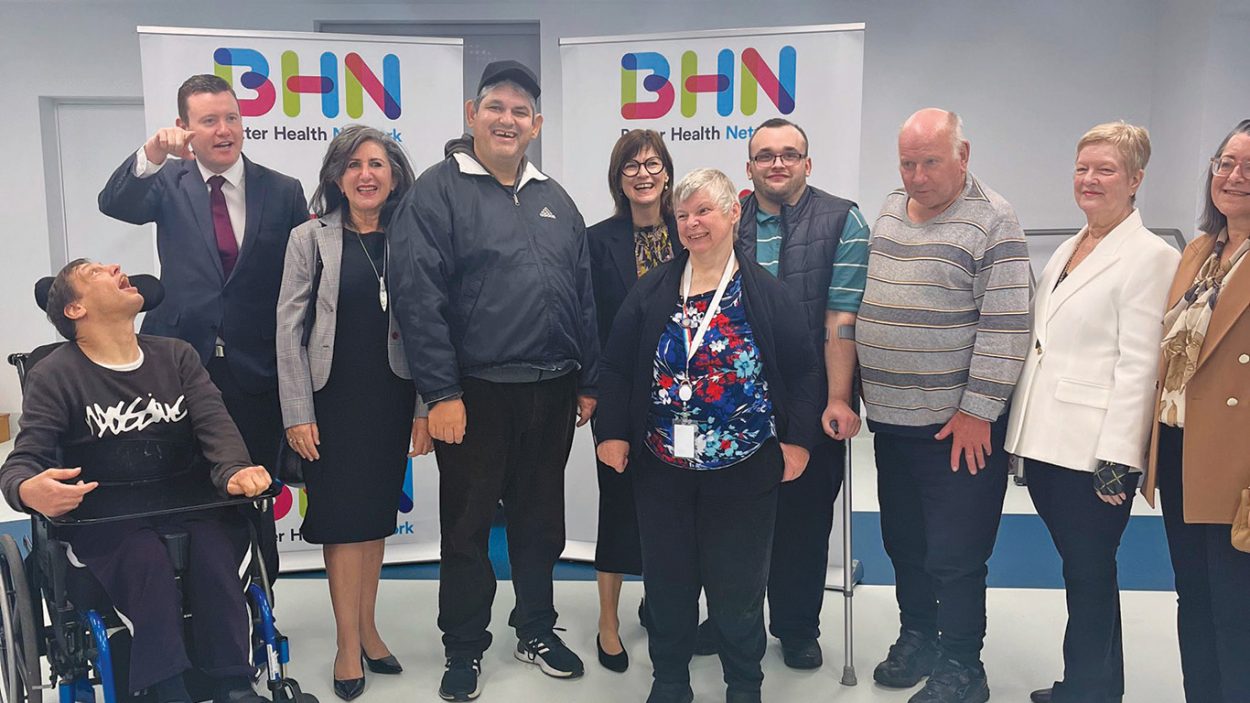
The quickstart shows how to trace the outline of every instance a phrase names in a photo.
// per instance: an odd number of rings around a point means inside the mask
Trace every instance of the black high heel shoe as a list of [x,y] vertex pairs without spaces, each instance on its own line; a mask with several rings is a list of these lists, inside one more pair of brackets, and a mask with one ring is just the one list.
[[369,671],[380,674],[389,675],[395,675],[399,674],[403,671],[403,667],[393,655],[388,655],[378,659],[372,659],[362,650],[361,655],[363,660]]
[[336,696],[345,701],[350,701],[358,697],[363,693],[365,686],[365,678],[363,677],[343,680],[334,679],[333,684],[334,692]]
[[616,673],[623,673],[628,669],[629,663],[629,659],[628,654],[622,643],[622,651],[614,655],[607,654],[601,645],[598,635],[596,635],[596,645],[599,663],[605,668]]

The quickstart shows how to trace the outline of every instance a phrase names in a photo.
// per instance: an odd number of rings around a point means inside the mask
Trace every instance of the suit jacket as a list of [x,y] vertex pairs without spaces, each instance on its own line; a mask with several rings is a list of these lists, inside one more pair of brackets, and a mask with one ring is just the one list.
[[[337,319],[336,306],[338,301],[344,240],[341,213],[336,211],[318,219],[308,221],[291,230],[277,307],[277,356],[280,400],[285,428],[316,421],[312,393],[323,388],[328,381],[332,365]],[[411,379],[393,305],[389,307],[388,358],[390,369],[401,378]],[[317,312],[307,348],[302,344],[305,322],[318,255],[324,263],[316,299]]]
[[[638,280],[633,232],[634,228],[631,216],[614,216],[598,223],[587,229],[586,233],[589,250],[593,289],[597,316],[597,325],[601,348],[605,348],[616,314],[629,291]],[[676,259],[685,249],[679,241],[678,232],[675,220],[670,217],[664,220]]]
[[1075,470],[1093,471],[1101,459],[1144,469],[1155,394],[1154,388],[1166,290],[1180,258],[1179,252],[1143,226],[1137,210],[1111,232],[1056,290],[1054,286],[1085,230],[1063,243],[1053,254],[1038,283],[1033,306],[1031,346],[1013,397],[1005,447],[1009,453]]
[[225,276],[217,248],[207,186],[195,161],[170,159],[159,172],[142,179],[134,175],[136,154],[132,154],[117,168],[98,196],[101,213],[134,224],[156,223],[158,252],[166,295],[162,305],[145,315],[142,333],[182,338],[192,345],[205,363],[213,356],[216,339],[226,342],[228,364],[244,390],[255,394],[274,390],[277,384],[275,344],[275,312],[288,236],[293,227],[308,219],[307,203],[298,180],[258,165],[244,157],[246,226],[238,260],[228,280]]
[[[1196,371],[1185,388],[1185,422],[1183,445],[1184,520],[1188,523],[1232,524],[1243,488],[1250,486],[1250,373],[1250,272],[1245,263],[1223,285],[1198,359]],[[1167,307],[1173,306],[1193,283],[1199,269],[1214,248],[1215,235],[1205,234],[1194,239],[1185,249],[1167,297]],[[1150,448],[1150,459],[1142,493],[1153,507],[1155,498],[1159,424],[1154,422]],[[1165,367],[1160,356],[1158,369],[1161,389]]]

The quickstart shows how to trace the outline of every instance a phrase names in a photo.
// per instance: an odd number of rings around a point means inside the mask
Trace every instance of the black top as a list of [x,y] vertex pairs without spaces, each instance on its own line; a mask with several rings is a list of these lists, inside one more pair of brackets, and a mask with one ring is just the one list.
[[[141,335],[137,339],[144,358],[138,369],[117,372],[91,362],[73,341],[63,344],[30,370],[25,387],[21,427],[11,453],[0,469],[0,490],[13,509],[26,510],[19,497],[19,484],[49,468],[64,467],[62,455],[90,455],[91,446],[110,442],[145,441],[164,446],[191,446],[210,463],[212,482],[222,491],[233,474],[252,463],[241,437],[193,347],[181,340]],[[92,478],[108,479],[109,475],[101,474]]]
[[[824,406],[825,390],[819,380],[818,360],[808,342],[809,332],[800,308],[784,285],[742,252],[737,253],[747,320],[754,333],[773,406],[779,441],[811,449],[823,436],[819,419]],[[619,439],[631,442],[631,451],[645,451],[644,444],[656,347],[676,301],[680,299],[680,282],[689,254],[683,251],[677,258],[652,270],[639,280],[622,303],[603,354],[596,431],[597,440]]]
[[[586,234],[589,252],[600,346],[606,346],[616,314],[625,298],[638,279],[635,252],[634,227],[630,216],[606,219],[588,228]],[[668,217],[665,221],[675,259],[684,250],[679,240],[677,227],[674,220]]]

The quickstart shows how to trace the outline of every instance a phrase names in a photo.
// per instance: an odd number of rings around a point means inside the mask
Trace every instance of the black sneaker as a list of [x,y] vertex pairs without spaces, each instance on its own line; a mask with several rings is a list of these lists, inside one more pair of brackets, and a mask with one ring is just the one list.
[[450,701],[469,701],[478,697],[482,691],[478,681],[481,671],[480,657],[457,656],[446,658],[446,670],[442,678],[439,693],[442,699]]
[[898,688],[908,688],[914,686],[923,678],[931,673],[939,658],[939,654],[936,641],[914,631],[904,630],[894,645],[891,646],[886,659],[877,665],[873,673],[874,680],[881,685]]
[[990,692],[984,670],[977,670],[953,660],[943,660],[935,666],[924,688],[910,698],[908,703],[984,703],[990,700]]
[[695,649],[695,654],[704,656],[717,654],[719,650],[719,636],[714,626],[709,619],[703,621],[698,627],[697,631]]
[[692,703],[694,698],[693,692],[688,683],[681,684],[653,681],[646,703]]
[[818,640],[814,638],[792,638],[781,640],[783,659],[787,667],[799,670],[811,670],[820,668],[823,664],[823,654]]
[[514,652],[515,658],[520,661],[538,665],[546,675],[559,678],[577,678],[583,675],[584,667],[582,662],[553,631],[549,630],[526,641],[519,641]]

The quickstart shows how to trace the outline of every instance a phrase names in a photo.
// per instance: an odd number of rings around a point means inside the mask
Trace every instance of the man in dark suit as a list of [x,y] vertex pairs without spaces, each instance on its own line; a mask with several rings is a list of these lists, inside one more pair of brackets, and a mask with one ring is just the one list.
[[[243,128],[238,102],[228,82],[212,75],[195,75],[186,80],[178,91],[178,116],[173,127],[161,128],[119,166],[99,195],[99,208],[105,215],[134,224],[156,223],[158,252],[166,295],[163,305],[145,315],[142,333],[186,339],[198,352],[243,437],[252,460],[274,471],[282,427],[277,385],[275,338],[275,312],[289,231],[308,218],[307,204],[299,181],[256,164],[242,156]],[[272,519],[261,525],[266,567],[276,576],[277,552]]]

